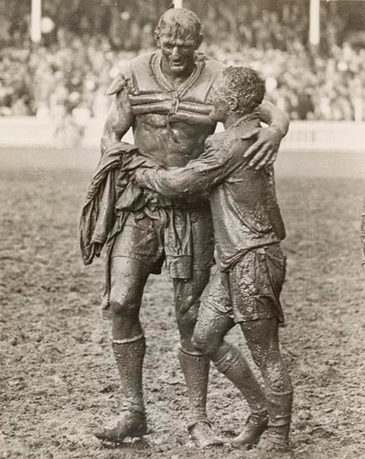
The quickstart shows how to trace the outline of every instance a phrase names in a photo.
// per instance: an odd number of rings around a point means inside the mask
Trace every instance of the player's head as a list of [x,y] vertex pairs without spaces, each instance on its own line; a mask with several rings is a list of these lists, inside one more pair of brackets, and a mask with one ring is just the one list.
[[239,115],[243,115],[251,113],[261,104],[265,94],[265,82],[255,70],[244,67],[238,67],[230,66],[223,71],[219,81],[215,97],[213,103],[213,109],[209,117],[216,121],[224,121],[230,114],[235,113]]
[[197,15],[193,12],[187,9],[181,8],[178,9],[170,8],[160,17],[158,24],[155,30],[155,37],[157,41],[161,39],[161,36],[166,35],[177,39],[186,40],[191,40],[195,42],[199,42],[199,46],[202,40],[201,27],[201,23]]
[[172,9],[166,11],[161,17],[155,31],[155,37],[158,45],[161,49],[164,61],[168,66],[171,72],[177,74],[182,74],[194,64],[194,52],[200,45],[202,41],[201,27],[201,23],[196,14],[189,10],[185,9]]

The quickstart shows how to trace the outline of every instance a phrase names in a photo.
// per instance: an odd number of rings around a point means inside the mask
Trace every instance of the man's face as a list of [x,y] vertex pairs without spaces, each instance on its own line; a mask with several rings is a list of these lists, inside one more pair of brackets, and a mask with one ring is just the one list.
[[194,52],[199,45],[196,40],[189,38],[177,38],[169,34],[161,34],[159,41],[159,45],[161,49],[164,62],[168,67],[171,73],[177,75],[182,75],[190,71],[194,65]]
[[213,107],[209,115],[212,120],[218,122],[224,122],[227,118],[230,112],[230,108],[227,101],[227,95],[224,89],[223,80],[221,84],[217,89],[214,98],[213,103]]

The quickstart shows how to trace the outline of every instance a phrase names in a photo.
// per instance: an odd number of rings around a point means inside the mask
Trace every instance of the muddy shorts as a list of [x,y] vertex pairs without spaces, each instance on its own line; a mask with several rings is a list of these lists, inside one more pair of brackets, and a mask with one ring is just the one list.
[[217,271],[211,279],[202,296],[202,303],[199,314],[204,314],[204,309],[207,308],[232,319],[237,323],[277,317],[280,323],[285,321],[280,301],[280,295],[285,278],[286,264],[286,258],[283,254],[279,243],[259,248],[250,250],[227,272]]
[[193,270],[209,270],[213,264],[214,241],[213,225],[209,208],[190,211],[180,210],[171,210],[166,218],[162,218],[162,214],[157,212],[148,216],[143,212],[131,212],[124,223],[122,231],[116,235],[109,257],[128,257],[138,260],[149,268],[150,272],[154,274],[159,274],[165,260],[171,278],[190,279]]

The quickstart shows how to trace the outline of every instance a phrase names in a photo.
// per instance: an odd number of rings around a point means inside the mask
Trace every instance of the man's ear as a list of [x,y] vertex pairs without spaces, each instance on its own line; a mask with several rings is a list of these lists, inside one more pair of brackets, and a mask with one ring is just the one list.
[[227,98],[227,102],[230,109],[230,111],[235,111],[237,109],[238,105],[238,98],[232,95],[228,97]]

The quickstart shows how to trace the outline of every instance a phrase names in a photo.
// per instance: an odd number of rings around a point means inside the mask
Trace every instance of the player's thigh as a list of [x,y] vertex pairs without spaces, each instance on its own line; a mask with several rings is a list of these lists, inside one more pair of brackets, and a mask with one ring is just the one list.
[[127,257],[113,257],[110,261],[110,281],[111,286],[110,297],[110,301],[112,306],[116,307],[125,305],[125,307],[133,307],[141,301],[145,284],[149,274],[149,268],[138,260]]
[[112,311],[115,314],[124,316],[138,314],[145,284],[151,269],[156,251],[154,246],[151,242],[153,239],[153,232],[134,224],[134,219],[129,219],[130,224],[124,226],[123,231],[117,235],[112,247],[109,262],[110,288],[110,303]]
[[[163,256],[163,246],[162,244],[160,230],[155,222],[144,214],[136,212],[129,214],[121,232],[116,235],[111,247],[110,258],[123,257],[130,258],[138,261],[147,266],[150,272],[157,273],[160,272]],[[157,263],[159,266],[158,272],[156,270]]]
[[212,219],[210,209],[201,209],[197,211],[190,212],[192,239],[193,261],[193,270],[204,271],[209,270],[214,264],[214,232]]
[[205,288],[210,278],[210,270],[214,262],[214,239],[213,226],[210,211],[209,209],[202,209],[199,211],[190,211],[192,243],[192,269],[190,279],[174,279],[175,306],[178,316],[193,312],[197,313],[199,305],[199,299]]
[[210,278],[210,269],[206,270],[194,270],[192,273],[191,278],[187,279],[173,279],[174,298],[176,314],[178,319],[186,315],[194,316],[196,321],[199,308],[199,300]]

